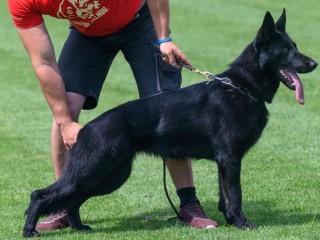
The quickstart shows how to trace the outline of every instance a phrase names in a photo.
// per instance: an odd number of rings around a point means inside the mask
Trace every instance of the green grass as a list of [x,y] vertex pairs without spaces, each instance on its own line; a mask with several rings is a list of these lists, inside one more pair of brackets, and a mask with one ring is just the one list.
[[[215,164],[204,161],[194,162],[194,174],[199,197],[208,215],[218,221],[222,227],[215,230],[196,230],[167,219],[175,215],[167,203],[162,186],[162,162],[146,156],[138,156],[131,178],[123,188],[110,195],[91,199],[85,203],[81,209],[83,221],[91,225],[94,230],[87,233],[79,233],[69,229],[42,234],[44,239],[218,239],[236,240],[241,239],[288,239],[292,240],[309,239],[320,239],[320,166],[319,157],[320,149],[319,70],[301,77],[304,81],[306,103],[303,107],[296,103],[292,92],[281,86],[269,110],[272,117],[260,141],[244,158],[242,178],[243,188],[243,208],[248,218],[260,226],[256,231],[242,231],[226,225],[222,216],[217,210],[217,176]],[[7,12],[6,1],[0,1],[0,8],[0,152],[0,239],[20,239],[24,222],[24,211],[27,207],[31,190],[45,186],[53,181],[53,173],[50,158],[49,140],[51,123],[51,114],[45,102],[30,64]],[[254,37],[261,24],[265,11],[270,10],[275,18],[279,17],[284,6],[287,10],[287,30],[297,43],[301,51],[319,61],[320,57],[320,24],[318,0],[274,1],[251,0],[203,1],[189,0],[183,1],[171,0],[171,21],[172,37],[196,67],[216,73],[222,71]],[[115,61],[103,90],[99,106],[96,110],[83,112],[81,119],[83,124],[107,109],[137,97],[137,90],[130,70],[120,54]],[[58,54],[68,31],[68,24],[64,21],[47,18],[47,24]],[[203,80],[200,76],[184,70],[184,86]],[[173,202],[178,203],[172,183],[168,180]]]

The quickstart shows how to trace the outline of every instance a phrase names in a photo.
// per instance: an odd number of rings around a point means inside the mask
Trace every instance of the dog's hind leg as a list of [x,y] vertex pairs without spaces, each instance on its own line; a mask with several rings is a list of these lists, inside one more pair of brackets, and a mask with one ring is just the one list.
[[224,215],[228,223],[234,225],[239,228],[253,228],[256,226],[249,223],[246,218],[242,210],[242,195],[240,179],[241,164],[241,160],[236,158],[229,158],[222,161],[218,161],[219,179],[219,188],[220,192],[219,207],[219,211],[223,212]]
[[23,231],[23,236],[26,237],[30,238],[31,237],[37,237],[41,235],[35,230],[35,228],[36,224],[41,214],[40,213],[40,202],[36,199],[39,197],[37,197],[41,190],[36,190],[38,191],[34,191],[31,195],[31,199],[30,204],[25,214],[27,217]]
[[79,230],[90,230],[91,228],[87,225],[82,224],[79,211],[80,206],[88,199],[94,196],[103,195],[111,193],[121,187],[129,177],[132,169],[132,160],[133,156],[131,156],[125,160],[111,172],[107,175],[102,178],[98,183],[86,191],[79,194],[73,198],[77,199],[73,206],[68,209],[68,215],[70,220],[71,228]]
[[31,197],[29,208],[26,211],[26,216],[27,216],[23,232],[23,236],[28,237],[36,237],[40,235],[35,229],[38,220],[41,215],[43,215],[57,212],[65,209],[65,207],[69,207],[64,205],[64,199],[70,198],[76,191],[76,187],[72,180],[68,178],[64,175],[57,181],[51,185],[46,188],[32,192]]
[[71,227],[74,229],[79,230],[91,230],[90,226],[86,225],[83,224],[81,220],[80,213],[80,207],[87,199],[86,197],[85,199],[81,199],[83,200],[78,204],[72,207],[67,210],[68,215]]
[[133,156],[131,156],[131,157],[124,161],[111,172],[107,175],[97,184],[87,192],[85,193],[91,196],[103,195],[108,194],[113,192],[122,186],[130,176],[132,169],[132,160]]
[[39,218],[43,213],[43,212],[50,204],[50,200],[51,196],[50,191],[50,187],[49,187],[42,189],[33,191],[31,195],[30,205],[29,206],[25,213],[26,217],[27,216],[25,224],[23,231],[23,236],[26,237],[37,237],[41,235],[36,231],[35,227]]

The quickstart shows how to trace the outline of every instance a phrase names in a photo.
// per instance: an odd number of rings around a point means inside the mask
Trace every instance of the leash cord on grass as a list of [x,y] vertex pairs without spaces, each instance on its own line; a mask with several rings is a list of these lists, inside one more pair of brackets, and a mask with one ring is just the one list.
[[166,180],[166,165],[165,161],[167,160],[163,159],[163,184],[165,193],[167,198],[169,202],[169,203],[177,216],[178,219],[182,219],[181,218],[171,199],[167,189]]

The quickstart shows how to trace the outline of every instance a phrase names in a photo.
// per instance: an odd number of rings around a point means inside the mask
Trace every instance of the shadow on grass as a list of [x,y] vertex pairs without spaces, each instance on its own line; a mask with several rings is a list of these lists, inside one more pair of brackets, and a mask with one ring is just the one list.
[[[93,227],[92,231],[85,232],[86,234],[127,232],[150,231],[173,228],[179,228],[187,226],[177,219],[172,219],[175,215],[171,208],[164,208],[162,209],[157,209],[152,212],[142,213],[130,218],[119,217],[117,218],[109,217],[99,218],[100,217],[83,222]],[[244,202],[245,213],[249,221],[262,227],[285,226],[306,224],[315,221],[315,219],[320,219],[320,214],[309,214],[302,211],[294,209],[290,210],[280,210],[276,209],[276,204],[264,201],[258,202]],[[212,202],[203,202],[202,204],[209,217],[217,221],[222,228],[229,227],[222,214],[215,209],[216,204],[212,204]],[[60,231],[48,232],[43,235],[48,237],[51,236],[64,234]],[[102,224],[106,227],[101,227]],[[73,233],[73,230],[68,233]],[[94,225],[99,225],[98,227]]]

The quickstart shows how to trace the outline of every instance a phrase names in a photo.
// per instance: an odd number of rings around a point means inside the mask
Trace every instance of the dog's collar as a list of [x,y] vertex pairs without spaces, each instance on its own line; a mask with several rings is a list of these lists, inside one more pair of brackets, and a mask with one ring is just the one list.
[[257,102],[258,100],[257,98],[253,96],[249,89],[242,86],[241,85],[239,86],[234,85],[231,79],[226,77],[222,77],[222,78],[216,76],[211,73],[209,73],[211,74],[205,77],[208,79],[207,85],[208,84],[212,81],[213,81],[217,80],[226,85],[228,85],[235,89],[237,89],[241,93],[248,96],[249,97],[253,100]]
[[203,76],[208,80],[207,83],[208,84],[213,81],[217,80],[226,85],[228,85],[236,89],[241,92],[241,93],[246,95],[252,99],[257,102],[258,100],[257,98],[253,96],[251,92],[246,88],[241,86],[237,86],[233,84],[232,80],[226,77],[219,77],[207,71],[201,71],[198,69],[190,65],[185,64],[181,62],[178,62],[179,65],[191,71],[199,74]]

